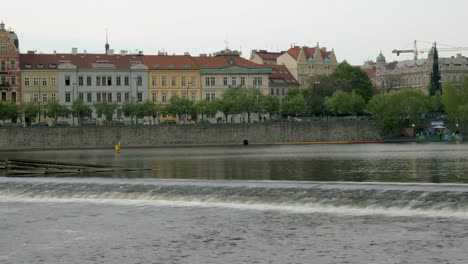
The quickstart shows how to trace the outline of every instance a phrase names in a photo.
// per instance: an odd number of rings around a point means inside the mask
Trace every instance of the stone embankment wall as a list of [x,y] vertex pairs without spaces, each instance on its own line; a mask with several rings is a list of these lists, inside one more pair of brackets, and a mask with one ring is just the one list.
[[77,148],[86,147],[93,148],[112,147],[120,141],[123,146],[140,147],[145,147],[171,145],[220,145],[243,144],[244,140],[248,140],[249,144],[269,144],[293,142],[319,142],[342,141],[364,141],[381,139],[377,129],[372,122],[364,121],[335,121],[331,122],[302,122],[280,123],[245,124],[201,125],[166,125],[150,126],[94,127],[38,127],[16,128],[0,128],[0,149],[36,149]]

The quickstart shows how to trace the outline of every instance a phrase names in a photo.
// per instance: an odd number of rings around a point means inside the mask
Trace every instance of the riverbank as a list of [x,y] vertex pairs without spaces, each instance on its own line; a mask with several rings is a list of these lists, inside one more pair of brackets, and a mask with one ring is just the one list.
[[36,149],[40,150],[57,149],[91,149],[110,148],[119,143],[128,148],[158,147],[167,146],[215,146],[253,144],[257,145],[318,143],[331,142],[377,142],[383,140],[373,122],[367,121],[320,121],[316,122],[297,122],[241,124],[201,125],[160,125],[156,126],[86,127],[36,127],[14,128],[0,128],[0,150]]

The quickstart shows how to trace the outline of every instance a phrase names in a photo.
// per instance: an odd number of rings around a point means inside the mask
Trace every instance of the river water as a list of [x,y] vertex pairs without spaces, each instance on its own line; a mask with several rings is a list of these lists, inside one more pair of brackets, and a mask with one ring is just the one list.
[[429,144],[425,145],[409,144],[395,145],[372,144],[368,145],[334,145],[165,148],[155,149],[124,149],[118,155],[112,150],[48,151],[0,153],[0,159],[23,159],[74,162],[144,169],[140,171],[55,176],[44,178],[14,178],[0,177],[0,263],[459,263],[468,264],[468,145]]

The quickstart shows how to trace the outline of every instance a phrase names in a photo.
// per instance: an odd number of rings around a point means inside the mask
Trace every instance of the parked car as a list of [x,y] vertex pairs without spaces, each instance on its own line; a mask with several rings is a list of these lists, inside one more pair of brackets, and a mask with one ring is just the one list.
[[51,126],[56,127],[67,127],[71,126],[70,123],[69,123],[65,121],[59,121],[55,123]]
[[34,123],[30,126],[35,127],[48,127],[49,125],[47,123],[43,122],[37,122],[39,123]]
[[83,119],[81,123],[82,126],[97,126],[97,120],[94,118],[89,118],[87,119]]

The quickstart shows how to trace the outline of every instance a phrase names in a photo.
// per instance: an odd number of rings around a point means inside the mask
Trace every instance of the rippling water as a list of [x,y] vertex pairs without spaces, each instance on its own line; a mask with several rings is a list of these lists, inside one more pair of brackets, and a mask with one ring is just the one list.
[[47,178],[0,178],[0,263],[459,263],[468,264],[468,176],[468,145],[407,145],[285,146],[136,149],[124,149],[118,156],[111,150],[59,151],[0,153],[0,158],[16,158],[101,164],[153,170],[128,173],[114,173]]

